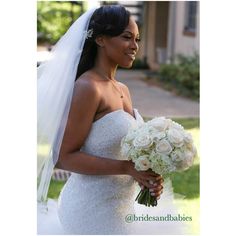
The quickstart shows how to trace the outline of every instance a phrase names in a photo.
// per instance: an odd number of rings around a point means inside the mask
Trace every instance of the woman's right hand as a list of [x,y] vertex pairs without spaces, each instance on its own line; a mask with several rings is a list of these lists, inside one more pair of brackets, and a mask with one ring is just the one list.
[[128,161],[127,164],[127,174],[131,175],[139,184],[141,187],[142,189],[142,186],[149,188],[150,192],[154,194],[151,195],[157,196],[155,197],[159,198],[163,191],[163,187],[162,184],[164,181],[161,175],[157,174],[151,170],[150,169],[146,171],[137,171],[134,166],[134,164],[132,161]]

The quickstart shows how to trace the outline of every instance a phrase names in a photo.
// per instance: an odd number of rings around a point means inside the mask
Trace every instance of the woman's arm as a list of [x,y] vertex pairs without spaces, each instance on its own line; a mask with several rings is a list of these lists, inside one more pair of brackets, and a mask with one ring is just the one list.
[[119,175],[128,174],[129,170],[127,163],[129,161],[114,160],[107,158],[102,158],[95,156],[79,151],[74,151],[76,152],[68,153],[64,156],[65,160],[63,161],[59,161],[57,165],[57,167],[63,169],[77,173],[88,175]]

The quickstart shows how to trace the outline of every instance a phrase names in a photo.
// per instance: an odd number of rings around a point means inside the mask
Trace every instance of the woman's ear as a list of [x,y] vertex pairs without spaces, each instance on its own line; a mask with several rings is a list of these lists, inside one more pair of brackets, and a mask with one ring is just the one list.
[[102,36],[97,36],[95,40],[96,44],[101,47],[104,47],[104,36],[100,35]]

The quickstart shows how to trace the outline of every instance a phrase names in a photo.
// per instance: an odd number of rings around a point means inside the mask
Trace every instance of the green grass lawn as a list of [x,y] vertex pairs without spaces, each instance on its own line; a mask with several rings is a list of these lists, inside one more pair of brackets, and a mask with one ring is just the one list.
[[53,199],[57,199],[59,195],[61,190],[63,187],[65,183],[64,181],[59,181],[51,180],[50,186],[49,188],[48,197]]
[[[199,125],[199,121],[198,117],[193,119],[172,119],[183,125],[186,130],[191,133],[198,152],[198,156],[194,161],[194,165],[189,169],[183,172],[179,173],[174,173],[170,175],[175,193],[178,193],[185,196],[185,198],[180,200],[181,199],[176,199],[176,203],[180,205],[180,213],[181,213],[187,216],[192,216],[191,229],[190,234],[199,234],[199,209],[200,205],[199,184],[200,163],[199,148],[199,138],[200,134]],[[54,181],[52,180],[50,185],[48,197],[51,198],[57,199],[62,188],[65,182],[59,181]]]

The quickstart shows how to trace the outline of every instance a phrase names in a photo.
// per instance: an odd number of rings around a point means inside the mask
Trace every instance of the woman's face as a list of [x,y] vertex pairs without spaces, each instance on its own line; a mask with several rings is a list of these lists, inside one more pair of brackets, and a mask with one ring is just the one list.
[[110,62],[114,63],[114,65],[118,65],[124,68],[130,68],[132,65],[135,58],[135,54],[136,54],[139,48],[138,46],[138,42],[140,41],[138,28],[136,23],[131,17],[128,25],[125,29],[119,36],[113,37],[104,36],[104,49],[107,56]]

